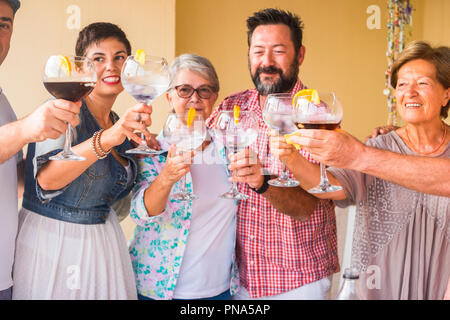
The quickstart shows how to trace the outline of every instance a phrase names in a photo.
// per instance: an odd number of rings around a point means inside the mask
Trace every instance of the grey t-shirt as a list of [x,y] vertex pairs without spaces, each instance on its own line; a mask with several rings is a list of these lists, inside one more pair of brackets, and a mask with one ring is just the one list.
[[[14,256],[15,240],[17,232],[18,222],[17,175],[17,163],[23,159],[22,150],[19,153],[12,157],[2,164],[0,164],[0,291],[7,289],[13,285],[11,274]],[[17,120],[16,116],[11,107],[6,97],[0,87],[0,126]]]
[[[371,299],[443,299],[450,274],[450,198],[421,193],[381,179],[357,171],[332,168],[328,169],[343,186],[347,199],[334,202],[340,207],[356,204],[356,214],[352,253],[352,265],[361,268],[360,287],[366,298]],[[395,131],[370,140],[367,144],[373,147],[407,155],[417,155],[407,147]],[[450,143],[443,153],[436,157],[450,158]],[[423,174],[417,171],[417,175]]]

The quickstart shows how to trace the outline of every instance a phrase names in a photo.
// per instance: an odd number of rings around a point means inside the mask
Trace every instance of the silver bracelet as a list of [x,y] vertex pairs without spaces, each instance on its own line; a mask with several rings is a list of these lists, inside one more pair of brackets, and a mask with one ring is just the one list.
[[95,146],[100,132],[101,130],[97,131],[96,131],[92,137],[91,143],[91,147],[93,151],[97,158],[97,159],[101,160],[106,158],[107,156],[107,154],[99,155],[99,153],[97,151]]

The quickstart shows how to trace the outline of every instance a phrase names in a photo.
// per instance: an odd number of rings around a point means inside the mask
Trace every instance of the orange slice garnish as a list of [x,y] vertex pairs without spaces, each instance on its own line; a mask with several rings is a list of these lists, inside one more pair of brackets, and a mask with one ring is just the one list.
[[72,70],[70,61],[67,56],[59,55],[58,57],[60,66],[64,71],[67,76],[70,76]]
[[295,108],[294,101],[295,103],[295,98],[300,97],[304,97],[309,101],[315,104],[315,105],[319,105],[320,103],[320,98],[318,93],[317,90],[313,89],[305,89],[298,91],[293,97],[292,104]]
[[235,105],[233,110],[234,114],[234,118],[235,124],[236,126],[239,122],[240,106],[236,105]]
[[191,126],[193,121],[196,114],[196,112],[195,108],[191,107],[190,107],[188,112],[187,121],[187,127],[190,127]]
[[285,140],[286,138],[286,143],[291,144],[298,150],[301,148],[301,145],[294,143],[290,140],[290,137],[295,136],[301,136],[299,132],[295,132],[291,134],[288,134],[284,135]]
[[135,57],[134,55],[134,60],[138,62],[139,64],[144,65],[146,57],[145,52],[143,49],[138,49],[136,52]]

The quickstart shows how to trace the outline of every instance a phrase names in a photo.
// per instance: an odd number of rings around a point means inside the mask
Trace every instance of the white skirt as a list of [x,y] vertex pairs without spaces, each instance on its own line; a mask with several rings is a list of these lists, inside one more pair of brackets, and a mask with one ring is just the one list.
[[13,299],[58,299],[62,300],[73,299],[137,299],[135,279],[125,238],[115,212],[111,211],[105,224],[85,225],[65,222],[45,217],[23,208],[19,214],[19,230],[16,245],[15,259],[13,273]]

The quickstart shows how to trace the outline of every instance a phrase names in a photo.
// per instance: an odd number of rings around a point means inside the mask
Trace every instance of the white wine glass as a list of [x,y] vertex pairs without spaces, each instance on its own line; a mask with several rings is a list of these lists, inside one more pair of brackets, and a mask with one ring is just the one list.
[[[262,112],[265,123],[272,129],[277,130],[280,135],[285,135],[294,133],[297,129],[294,120],[294,110],[292,106],[292,95],[289,93],[268,94]],[[284,159],[281,173],[278,178],[269,180],[268,183],[273,186],[282,187],[295,187],[299,185],[298,181],[289,177],[286,168],[286,162]]]
[[[126,60],[122,68],[121,77],[122,84],[126,91],[131,95],[139,102],[149,105],[160,95],[168,90],[170,81],[167,61],[162,57],[150,56],[146,56],[144,61],[142,61],[134,55],[130,55]],[[162,153],[162,151],[149,148],[145,142],[145,136],[143,132],[141,135],[142,143],[135,148],[126,151],[126,153],[133,154],[153,155]]]
[[[173,113],[169,115],[163,128],[163,134],[170,144],[176,144],[176,154],[181,155],[200,148],[206,138],[207,132],[205,122],[201,114],[197,114],[193,117],[192,122],[188,126],[188,113]],[[183,179],[181,186],[181,191],[170,196],[174,199],[185,201],[198,199],[197,195],[187,190],[186,181],[186,175],[184,175],[182,179]]]
[[[248,111],[239,111],[239,119],[235,119],[235,111],[221,111],[217,116],[213,129],[214,135],[226,148],[228,155],[236,153],[246,148],[256,141],[258,134],[259,123],[254,112]],[[239,192],[237,185],[237,183],[233,182],[231,189],[227,192],[221,195],[219,198],[241,200],[246,200],[249,196]]]
[[[341,104],[334,92],[325,92],[315,91],[314,93],[297,96],[293,99],[293,104],[295,111],[295,124],[300,129],[317,129],[334,130],[339,127],[343,117],[343,109]],[[342,190],[342,187],[333,185],[328,180],[326,172],[326,166],[320,162],[320,171],[321,173],[319,185],[308,190],[309,193],[327,193]]]

